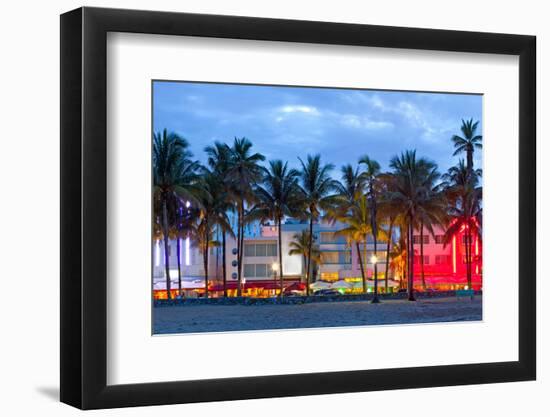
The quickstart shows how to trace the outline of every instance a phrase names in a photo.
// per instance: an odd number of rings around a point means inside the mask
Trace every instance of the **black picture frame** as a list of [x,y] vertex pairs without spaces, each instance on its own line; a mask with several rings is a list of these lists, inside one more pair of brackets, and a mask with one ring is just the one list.
[[[90,409],[320,394],[535,380],[536,374],[536,111],[536,38],[532,36],[273,19],[95,8],[84,7],[61,15],[61,204],[61,401],[82,409]],[[519,361],[506,362],[264,376],[107,386],[107,284],[106,280],[107,210],[107,180],[106,41],[108,32],[120,32],[276,41],[516,55],[519,59],[519,293]]]

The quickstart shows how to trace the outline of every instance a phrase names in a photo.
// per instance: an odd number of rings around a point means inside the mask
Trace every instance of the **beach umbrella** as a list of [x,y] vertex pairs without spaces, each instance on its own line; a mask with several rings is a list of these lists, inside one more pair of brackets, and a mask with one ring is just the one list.
[[349,289],[353,288],[353,284],[345,281],[344,280],[340,280],[335,282],[331,285],[332,290],[333,289]]
[[320,290],[327,289],[331,288],[331,284],[327,282],[323,281],[317,281],[309,285],[312,290]]

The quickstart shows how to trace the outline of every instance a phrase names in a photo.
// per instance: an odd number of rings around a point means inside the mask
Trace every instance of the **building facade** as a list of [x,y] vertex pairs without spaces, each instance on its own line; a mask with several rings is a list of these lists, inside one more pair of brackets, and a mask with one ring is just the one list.
[[[374,277],[375,263],[380,287],[383,292],[386,275],[387,241],[378,241],[376,254],[372,235],[367,236],[367,243],[356,245],[337,233],[345,226],[341,224],[318,223],[313,225],[313,233],[320,252],[320,262],[315,265],[311,281],[320,280],[330,282],[345,280],[357,290],[363,290],[357,283],[362,282],[360,256],[371,288]],[[413,239],[415,249],[414,264],[414,284],[417,289],[431,288],[436,290],[465,288],[466,284],[466,234],[463,229],[450,243],[444,245],[442,229],[436,228],[433,236],[426,232],[423,237],[423,266],[421,261],[420,234],[416,230]],[[280,290],[279,275],[278,236],[277,227],[270,225],[257,225],[245,233],[242,276],[244,295],[267,296],[273,295]],[[304,281],[306,268],[304,257],[299,254],[290,255],[291,243],[296,240],[301,232],[309,229],[308,223],[289,220],[282,225],[282,238],[281,243],[283,255],[282,267],[285,288]],[[182,288],[187,295],[200,295],[204,290],[204,268],[202,255],[197,247],[193,246],[189,239],[180,239],[179,254]],[[210,248],[208,272],[210,292],[216,297],[223,289],[222,251],[220,246]],[[226,242],[226,288],[230,295],[235,295],[238,281],[237,264],[237,241],[227,235]],[[166,288],[163,241],[155,241],[154,245],[153,288],[159,299],[166,295]],[[472,242],[472,287],[479,290],[482,286],[482,271],[481,242],[475,235]],[[171,289],[176,294],[179,288],[178,271],[178,246],[176,240],[171,240],[169,246]],[[388,274],[391,292],[406,286],[406,279],[396,274],[389,267]]]

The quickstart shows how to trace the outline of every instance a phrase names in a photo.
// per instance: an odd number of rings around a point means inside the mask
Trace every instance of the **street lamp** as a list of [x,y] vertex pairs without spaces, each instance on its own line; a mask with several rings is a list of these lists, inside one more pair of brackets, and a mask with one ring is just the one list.
[[380,301],[378,297],[377,267],[378,258],[377,257],[374,253],[371,257],[371,263],[373,264],[374,268],[374,284],[375,288],[374,292],[374,296],[371,302],[374,303],[379,303]]

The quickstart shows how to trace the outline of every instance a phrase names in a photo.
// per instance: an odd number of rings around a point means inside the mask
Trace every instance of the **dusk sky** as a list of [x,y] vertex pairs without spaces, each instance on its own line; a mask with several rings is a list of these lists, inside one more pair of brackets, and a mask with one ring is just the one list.
[[[158,131],[164,129],[177,132],[188,140],[195,158],[205,163],[204,147],[217,140],[231,144],[234,137],[247,137],[254,145],[253,150],[264,154],[267,160],[274,159],[288,160],[293,167],[299,168],[298,155],[304,159],[310,154],[320,153],[323,161],[333,163],[337,170],[332,176],[339,178],[339,168],[346,163],[356,164],[359,157],[366,154],[379,161],[383,169],[387,169],[390,158],[407,149],[417,149],[417,155],[430,158],[438,164],[442,172],[459,160],[452,156],[453,146],[450,139],[453,134],[460,134],[461,119],[480,120],[479,133],[482,134],[482,95],[424,93],[342,89],[279,87],[225,84],[214,84],[154,81],[153,100],[153,130]],[[481,168],[481,152],[475,151],[475,166]]]

